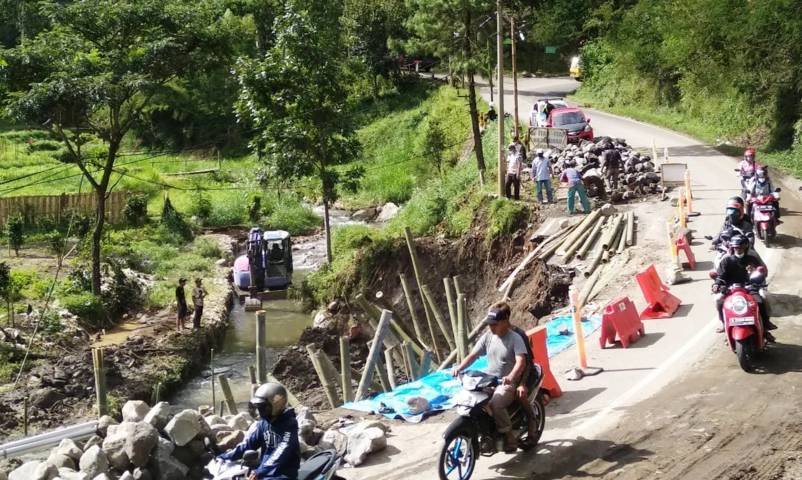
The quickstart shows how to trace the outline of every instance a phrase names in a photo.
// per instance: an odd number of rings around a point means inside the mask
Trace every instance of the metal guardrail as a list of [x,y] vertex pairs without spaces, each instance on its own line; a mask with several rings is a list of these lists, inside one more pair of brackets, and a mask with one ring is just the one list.
[[52,431],[25,438],[0,445],[0,455],[3,458],[11,458],[19,456],[31,451],[39,450],[57,445],[64,439],[68,438],[73,439],[79,439],[84,437],[88,437],[96,433],[98,421],[91,421],[84,423],[65,427]]

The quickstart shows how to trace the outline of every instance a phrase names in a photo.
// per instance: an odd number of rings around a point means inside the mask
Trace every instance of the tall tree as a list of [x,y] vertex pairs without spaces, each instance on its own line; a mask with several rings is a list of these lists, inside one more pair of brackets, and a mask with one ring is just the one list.
[[480,70],[482,47],[476,44],[479,26],[493,10],[492,2],[485,0],[410,0],[409,4],[413,13],[406,23],[413,36],[407,44],[407,48],[412,51],[428,52],[440,58],[450,58],[452,67],[456,67],[456,71],[465,74],[468,80],[468,96],[475,153],[481,182],[483,183],[486,170],[480,130],[476,91],[475,74]]
[[77,166],[95,193],[96,213],[92,242],[92,286],[94,293],[99,294],[101,285],[101,242],[106,216],[106,201],[111,190],[113,175],[122,173],[115,166],[123,139],[151,101],[154,94],[169,81],[193,69],[199,69],[208,64],[225,39],[218,22],[221,12],[216,2],[197,2],[185,0],[87,0],[50,7],[51,27],[3,54],[10,70],[32,80],[24,89],[15,92],[9,106],[10,113],[19,120],[44,125],[65,144],[66,152],[61,161]]
[[331,233],[328,208],[338,197],[338,188],[354,189],[362,171],[358,167],[347,170],[335,168],[353,160],[358,152],[358,145],[346,108],[346,93],[339,74],[342,65],[343,49],[340,21],[343,3],[335,0],[288,0],[282,13],[277,17],[275,27],[275,42],[263,58],[239,60],[236,68],[241,90],[237,108],[241,118],[259,130],[252,145],[265,163],[266,179],[276,181],[314,176],[320,181],[320,193],[324,209],[324,220],[328,261],[332,262]]

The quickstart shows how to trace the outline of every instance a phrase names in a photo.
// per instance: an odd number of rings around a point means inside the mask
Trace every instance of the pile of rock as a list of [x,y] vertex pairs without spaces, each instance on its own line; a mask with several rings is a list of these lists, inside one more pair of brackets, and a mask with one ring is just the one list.
[[583,141],[580,145],[572,144],[562,151],[553,149],[551,159],[555,173],[559,176],[563,170],[569,167],[575,167],[582,175],[590,196],[597,196],[605,192],[604,179],[602,171],[603,164],[602,153],[608,149],[617,149],[621,155],[623,163],[618,180],[619,188],[613,191],[606,192],[612,201],[625,201],[643,195],[658,193],[661,178],[650,155],[643,155],[629,147],[625,140],[619,138],[601,137],[592,142]]
[[[163,401],[151,408],[143,401],[129,401],[123,406],[121,424],[106,415],[99,420],[96,434],[81,443],[66,438],[51,451],[46,460],[27,462],[6,475],[0,472],[0,480],[166,480],[201,479],[203,474],[203,467],[213,458],[207,443],[215,446],[218,451],[224,451],[234,447],[243,440],[254,419],[247,412],[222,417],[212,414],[204,416],[196,410],[176,408]],[[341,429],[336,427],[325,432],[319,428],[314,417],[308,409],[302,407],[297,413],[302,456],[306,458],[323,449],[336,448],[346,452],[344,460],[353,465],[360,465],[368,454],[385,448],[387,427],[378,422],[364,422]]]

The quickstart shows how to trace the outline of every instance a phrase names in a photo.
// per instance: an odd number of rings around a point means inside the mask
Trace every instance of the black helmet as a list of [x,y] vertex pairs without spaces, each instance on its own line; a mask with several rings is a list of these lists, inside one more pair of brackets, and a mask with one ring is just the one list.
[[272,382],[268,382],[258,387],[254,393],[250,401],[250,405],[258,412],[261,417],[269,419],[273,419],[285,411],[287,404],[287,391],[282,385]]
[[732,249],[733,254],[740,258],[744,256],[749,246],[749,242],[747,238],[742,235],[733,235],[729,242],[729,245]]

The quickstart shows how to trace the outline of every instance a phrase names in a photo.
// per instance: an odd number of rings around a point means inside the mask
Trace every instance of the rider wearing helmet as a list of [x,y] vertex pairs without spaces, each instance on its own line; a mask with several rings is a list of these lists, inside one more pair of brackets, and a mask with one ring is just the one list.
[[252,424],[244,439],[239,445],[218,457],[223,460],[239,460],[247,450],[260,450],[261,458],[258,466],[251,474],[248,480],[293,480],[297,478],[300,461],[300,449],[298,437],[298,426],[294,410],[287,407],[287,390],[278,383],[269,382],[261,385],[254,393],[249,405],[258,413],[259,419]]
[[[755,170],[755,175],[750,185],[750,195],[753,197],[761,197],[774,194],[774,190],[766,167],[760,166]],[[772,203],[776,213],[776,218],[779,219],[780,215],[779,202],[775,199]]]
[[743,159],[740,163],[738,172],[741,178],[741,190],[745,195],[749,190],[749,182],[755,174],[755,171],[757,167],[755,159],[755,152],[754,148],[750,147],[745,150]]
[[713,245],[717,245],[736,234],[739,233],[747,237],[751,245],[754,239],[753,226],[749,219],[744,213],[744,202],[742,197],[732,197],[727,201],[725,221],[719,233],[713,240]]
[[720,333],[724,331],[723,327],[723,314],[722,310],[726,292],[728,287],[737,284],[747,287],[758,305],[765,331],[777,328],[769,321],[768,312],[764,300],[756,289],[749,288],[750,284],[750,276],[752,272],[763,264],[759,258],[749,253],[749,241],[743,235],[735,235],[729,240],[731,254],[722,259],[717,270],[717,276],[713,288],[713,292],[718,294],[715,299],[719,318],[722,324],[717,330]]

